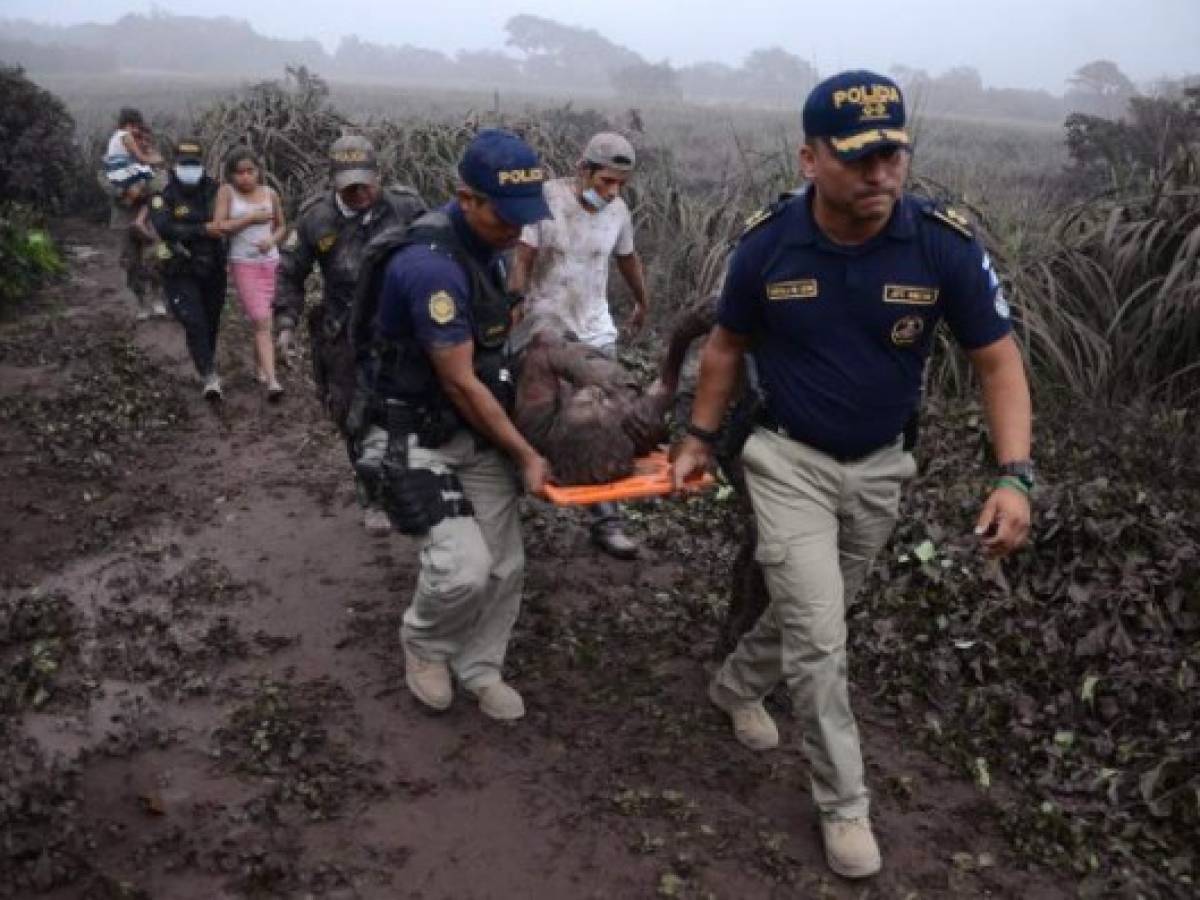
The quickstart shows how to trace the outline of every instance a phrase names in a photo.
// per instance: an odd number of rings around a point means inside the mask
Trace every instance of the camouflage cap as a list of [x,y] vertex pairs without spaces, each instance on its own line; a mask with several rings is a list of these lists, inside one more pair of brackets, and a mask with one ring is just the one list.
[[353,135],[340,138],[331,145],[330,150],[331,173],[335,190],[340,191],[352,185],[361,184],[376,185],[379,181],[379,173],[378,160],[374,146],[365,137]]

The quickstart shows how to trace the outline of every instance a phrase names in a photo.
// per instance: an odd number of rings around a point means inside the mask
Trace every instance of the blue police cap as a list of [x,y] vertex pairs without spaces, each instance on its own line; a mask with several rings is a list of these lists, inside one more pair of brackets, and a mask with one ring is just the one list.
[[480,132],[467,147],[458,166],[459,174],[465,184],[491,200],[501,218],[513,225],[530,224],[552,216],[542,193],[547,174],[536,152],[515,134],[499,129],[488,129]]
[[853,70],[837,74],[819,83],[810,93],[803,107],[803,127],[806,138],[827,138],[837,155],[844,160],[854,160],[885,147],[910,147],[910,139],[904,128],[906,119],[903,97],[897,84],[888,77],[864,70]]

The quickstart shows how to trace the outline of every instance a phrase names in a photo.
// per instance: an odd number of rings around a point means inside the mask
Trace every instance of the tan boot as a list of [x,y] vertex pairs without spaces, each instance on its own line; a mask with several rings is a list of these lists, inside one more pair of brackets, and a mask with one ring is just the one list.
[[404,651],[406,684],[413,696],[430,708],[440,711],[447,709],[451,703],[453,695],[449,670],[445,662],[424,659],[405,646]]
[[779,743],[779,733],[776,725],[765,709],[761,701],[747,702],[735,698],[714,680],[709,684],[709,697],[713,704],[730,716],[733,726],[735,737],[745,746],[753,750],[765,750],[777,747]]
[[822,818],[821,827],[828,865],[837,874],[845,878],[854,879],[869,877],[880,871],[883,862],[868,817],[846,819]]
[[501,680],[484,686],[473,692],[478,699],[481,712],[493,719],[504,721],[518,720],[525,715],[525,707],[521,695],[513,688]]

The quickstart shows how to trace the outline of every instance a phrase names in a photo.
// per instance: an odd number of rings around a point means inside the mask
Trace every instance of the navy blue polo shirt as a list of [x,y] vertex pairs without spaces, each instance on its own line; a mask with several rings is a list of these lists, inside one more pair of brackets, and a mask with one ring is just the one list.
[[809,191],[785,201],[782,209],[743,238],[732,255],[718,310],[718,322],[732,333],[747,336],[770,414],[792,438],[839,457],[859,457],[896,439],[919,403],[924,365],[931,349],[937,324],[944,318],[957,341],[968,350],[986,346],[1010,333],[1009,311],[992,265],[979,241],[925,213],[933,204],[905,193],[883,232],[860,246],[840,246],[827,239],[813,220]]
[[[387,265],[378,302],[377,327],[382,337],[393,340],[414,338],[426,350],[453,347],[473,340],[470,283],[468,272],[444,250],[434,249],[424,244],[412,244],[395,253]],[[444,207],[463,247],[486,268],[494,263],[499,254],[471,231],[457,202],[453,201]]]

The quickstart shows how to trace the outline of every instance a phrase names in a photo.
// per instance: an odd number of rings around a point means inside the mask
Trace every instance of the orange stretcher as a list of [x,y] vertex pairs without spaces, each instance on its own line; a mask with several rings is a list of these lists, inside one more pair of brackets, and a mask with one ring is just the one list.
[[[570,486],[547,485],[545,491],[547,498],[557,506],[588,505],[602,502],[634,500],[668,495],[673,492],[670,462],[666,450],[659,449],[635,460],[635,470],[633,474],[615,481],[601,484]],[[684,484],[684,489],[688,492],[706,490],[715,485],[715,479],[710,473],[706,472],[688,479]]]

